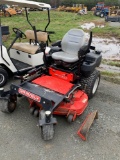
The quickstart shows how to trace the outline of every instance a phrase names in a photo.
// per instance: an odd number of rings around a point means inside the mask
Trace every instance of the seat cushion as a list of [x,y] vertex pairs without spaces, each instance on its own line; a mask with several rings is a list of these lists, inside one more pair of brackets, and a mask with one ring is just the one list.
[[[40,32],[36,32],[37,40],[40,42],[46,42],[48,40],[48,36],[46,32],[38,31]],[[35,34],[33,30],[28,30],[24,32],[26,33],[25,34],[28,40],[33,39],[31,40],[35,40]]]
[[77,55],[80,48],[84,45],[85,45],[85,34],[83,30],[79,29],[72,29],[68,31],[64,36],[61,43],[62,47],[62,49],[63,51],[68,53],[71,54]]
[[52,58],[55,60],[61,60],[65,62],[72,63],[78,61],[78,55],[71,54],[65,53],[67,52],[59,51],[61,52],[56,52],[52,54]]
[[35,54],[39,48],[39,46],[38,45],[34,45],[27,43],[13,43],[15,44],[11,47],[14,49],[18,50],[31,54]]
[[86,36],[83,30],[79,29],[72,29],[68,31],[64,36],[61,42],[61,46],[62,50],[63,51],[55,52],[52,54],[52,58],[56,60],[61,60],[65,62],[73,63],[77,61],[78,61],[78,52],[82,46],[83,46],[87,43],[88,45],[88,41],[86,41]]

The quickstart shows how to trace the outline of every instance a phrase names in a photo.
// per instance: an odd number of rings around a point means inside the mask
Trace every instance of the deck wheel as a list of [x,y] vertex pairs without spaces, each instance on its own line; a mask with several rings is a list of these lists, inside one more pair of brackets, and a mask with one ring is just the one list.
[[39,110],[37,109],[36,108],[33,114],[35,117],[38,117],[39,113]]
[[73,122],[73,115],[71,113],[69,116],[68,114],[67,120],[69,123]]
[[30,114],[33,114],[35,109],[36,108],[32,107],[30,109]]

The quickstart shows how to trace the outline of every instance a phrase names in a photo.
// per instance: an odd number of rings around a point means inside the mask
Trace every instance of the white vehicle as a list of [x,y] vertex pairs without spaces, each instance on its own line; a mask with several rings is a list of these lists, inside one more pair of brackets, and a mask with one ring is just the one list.
[[[29,69],[43,65],[43,53],[40,46],[41,42],[45,44],[45,47],[48,43],[48,37],[49,39],[48,33],[46,30],[50,22],[50,15],[49,11],[50,6],[49,4],[34,2],[35,1],[19,0],[0,0],[0,4],[17,5],[20,7],[21,7],[25,8],[26,14],[26,19],[30,25],[32,29],[30,30],[26,30],[24,34],[20,29],[16,28],[13,28],[13,32],[15,32],[16,36],[12,43],[9,47],[8,50],[2,43],[2,27],[0,23],[0,87],[4,86],[8,80],[9,72],[11,72],[15,75],[21,75],[26,73]],[[45,27],[44,31],[36,30],[36,27],[34,26],[30,23],[27,11],[27,8],[40,8],[40,7],[48,10],[48,22],[46,26]],[[23,43],[21,42],[19,43],[15,41],[19,38],[26,38],[28,39],[28,43]]]
[[[40,7],[38,8],[30,8],[31,11],[36,11],[37,10],[41,11],[48,10],[46,8]],[[41,5],[40,6],[44,5],[42,6],[46,5],[46,7],[50,10],[51,9],[51,5],[43,3],[41,3],[37,2]]]

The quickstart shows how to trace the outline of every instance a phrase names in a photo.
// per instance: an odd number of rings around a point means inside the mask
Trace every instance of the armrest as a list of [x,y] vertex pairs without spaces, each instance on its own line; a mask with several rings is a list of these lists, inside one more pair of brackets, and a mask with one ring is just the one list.
[[61,40],[58,41],[52,44],[52,46],[56,46],[61,47]]
[[88,45],[83,45],[85,46],[82,46],[78,52],[78,57],[79,59],[83,56],[87,54],[88,50]]

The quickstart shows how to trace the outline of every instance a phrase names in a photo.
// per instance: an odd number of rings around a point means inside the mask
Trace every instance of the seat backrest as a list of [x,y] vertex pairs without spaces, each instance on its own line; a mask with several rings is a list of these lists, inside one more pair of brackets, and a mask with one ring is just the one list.
[[69,54],[79,55],[78,54],[78,52],[81,47],[81,46],[85,45],[86,42],[85,35],[84,31],[80,29],[72,29],[68,31],[64,36],[61,43],[62,49],[63,51]]
[[[47,42],[48,38],[48,36],[46,32],[45,32],[40,31],[36,33],[38,42]],[[35,40],[35,35],[33,30],[28,30],[24,32],[26,33],[25,34],[28,40]]]

